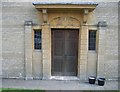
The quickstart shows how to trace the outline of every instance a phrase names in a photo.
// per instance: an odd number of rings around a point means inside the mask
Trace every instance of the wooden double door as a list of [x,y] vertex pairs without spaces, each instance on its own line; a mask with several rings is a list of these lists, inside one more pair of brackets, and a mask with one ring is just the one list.
[[78,56],[78,44],[79,30],[75,29],[74,30],[72,29],[53,29],[52,32],[52,63],[51,68],[52,76],[77,76],[77,72]]

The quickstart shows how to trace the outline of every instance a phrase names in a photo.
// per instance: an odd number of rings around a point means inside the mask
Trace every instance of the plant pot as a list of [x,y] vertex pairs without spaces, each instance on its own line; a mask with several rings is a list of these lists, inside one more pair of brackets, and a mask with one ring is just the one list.
[[105,78],[99,78],[98,81],[98,85],[100,86],[104,86],[105,82]]
[[91,76],[87,79],[89,79],[89,84],[95,84],[96,78],[97,77]]

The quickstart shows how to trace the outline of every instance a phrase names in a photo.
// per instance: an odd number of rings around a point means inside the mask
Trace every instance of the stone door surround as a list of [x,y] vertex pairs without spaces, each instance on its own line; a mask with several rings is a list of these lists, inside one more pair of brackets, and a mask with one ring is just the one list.
[[[88,14],[94,10],[98,4],[93,2],[89,2],[81,3],[82,2],[76,3],[49,3],[33,2],[33,4],[38,11],[42,13],[43,18],[43,22],[41,26],[42,32],[42,51],[43,73],[43,79],[50,79],[51,75],[51,29],[54,28],[64,28],[79,29],[79,34],[78,57],[78,71],[77,76],[81,79],[86,79],[87,69],[87,63],[88,41],[88,26],[86,25],[87,21]],[[28,49],[28,46],[31,42],[31,40],[27,40],[27,38],[25,38],[25,46],[27,46],[25,51],[26,73],[26,78],[32,78],[32,58],[27,58],[30,57],[32,52],[30,49],[32,49],[31,45]],[[27,37],[27,35],[30,35],[31,29],[30,25],[25,25],[25,37]],[[76,17],[71,15],[71,11],[77,11],[76,16],[79,16],[79,14],[82,14],[81,19],[81,20]],[[54,11],[58,11],[55,13],[58,13],[58,16],[54,15]],[[65,11],[66,9],[68,13],[69,11],[69,15],[66,15]],[[59,17],[59,13],[62,11],[63,13],[63,17],[61,14]],[[53,15],[52,19],[50,16],[52,16]],[[28,64],[28,60],[30,61]],[[28,37],[31,38],[31,36]],[[84,63],[84,64],[82,63],[83,61]],[[27,31],[30,30],[29,32]]]

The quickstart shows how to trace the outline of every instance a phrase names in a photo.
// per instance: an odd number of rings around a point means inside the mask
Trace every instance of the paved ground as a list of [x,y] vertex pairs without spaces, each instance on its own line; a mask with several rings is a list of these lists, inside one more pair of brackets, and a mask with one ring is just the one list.
[[106,81],[104,86],[98,86],[96,81],[96,84],[90,84],[86,81],[87,82],[83,81],[68,81],[52,80],[22,80],[18,79],[20,80],[16,79],[4,79],[3,78],[2,83],[3,88],[15,88],[30,89],[37,89],[52,90],[118,90],[118,82],[116,81]]

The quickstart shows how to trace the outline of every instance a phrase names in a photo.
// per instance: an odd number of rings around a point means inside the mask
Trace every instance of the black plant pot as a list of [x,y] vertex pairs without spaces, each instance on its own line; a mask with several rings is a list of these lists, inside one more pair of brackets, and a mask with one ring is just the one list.
[[97,77],[91,76],[87,79],[89,79],[89,84],[95,84],[96,78]]
[[105,82],[105,78],[99,78],[98,81],[98,85],[100,86],[104,86]]

